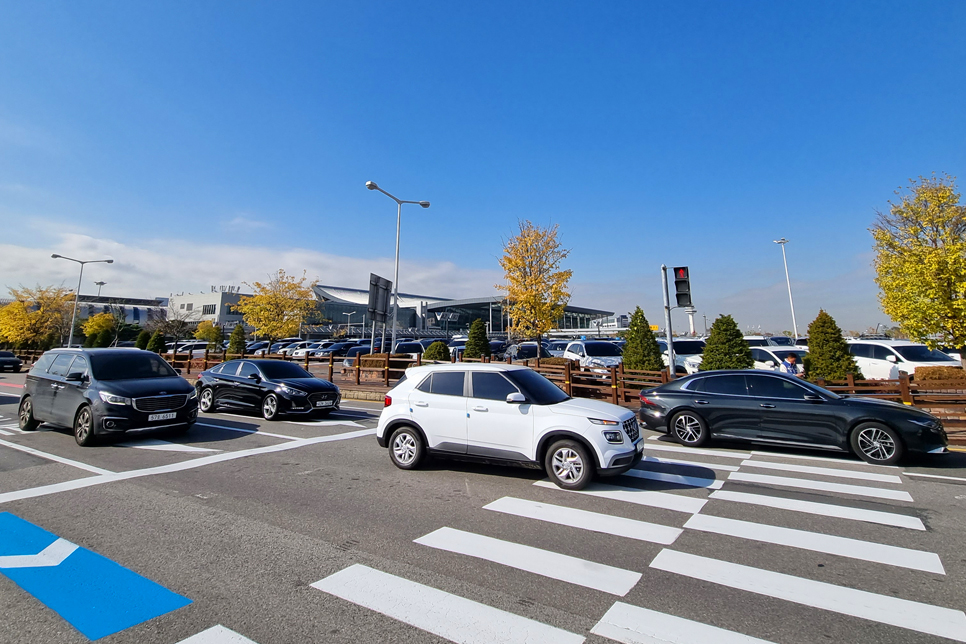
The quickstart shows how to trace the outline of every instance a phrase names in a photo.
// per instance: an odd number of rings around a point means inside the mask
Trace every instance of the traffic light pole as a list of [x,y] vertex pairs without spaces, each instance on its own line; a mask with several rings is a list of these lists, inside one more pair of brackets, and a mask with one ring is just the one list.
[[672,339],[671,314],[671,309],[669,295],[667,273],[667,266],[662,264],[661,268],[662,274],[662,278],[665,320],[665,333],[666,337],[669,371],[669,375],[670,379],[674,379],[676,370],[675,363],[675,358]]

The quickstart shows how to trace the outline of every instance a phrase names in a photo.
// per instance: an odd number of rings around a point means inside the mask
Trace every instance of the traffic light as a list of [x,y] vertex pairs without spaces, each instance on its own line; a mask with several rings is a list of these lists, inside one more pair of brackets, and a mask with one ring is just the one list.
[[692,303],[690,290],[689,271],[688,267],[673,267],[675,291],[677,306],[682,307],[691,307]]

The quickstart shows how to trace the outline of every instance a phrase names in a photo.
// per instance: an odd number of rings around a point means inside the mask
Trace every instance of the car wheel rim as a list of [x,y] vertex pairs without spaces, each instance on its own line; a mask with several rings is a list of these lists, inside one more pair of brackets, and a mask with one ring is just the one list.
[[79,415],[77,420],[76,435],[78,439],[85,440],[90,431],[91,417],[88,411],[84,410]]
[[270,417],[275,415],[277,408],[277,403],[274,397],[269,397],[264,400],[263,406],[263,411],[265,415]]
[[574,482],[580,479],[584,469],[584,465],[580,456],[576,451],[570,448],[563,448],[556,451],[552,458],[552,468],[555,475],[559,480],[566,482]]
[[701,429],[700,422],[694,416],[688,415],[681,415],[674,421],[674,430],[677,437],[685,442],[694,442],[700,437]]
[[31,406],[31,402],[28,400],[23,403],[21,407],[19,418],[22,427],[29,423],[31,419],[32,411]]
[[393,453],[397,461],[402,464],[407,465],[411,464],[415,458],[417,451],[417,446],[415,438],[408,434],[401,434],[393,441]]
[[858,443],[860,451],[869,458],[875,460],[887,460],[895,454],[897,447],[895,442],[891,436],[884,430],[877,428],[868,428],[861,431],[858,436]]
[[212,394],[210,390],[203,390],[201,397],[201,406],[203,411],[207,411],[211,407],[212,399]]

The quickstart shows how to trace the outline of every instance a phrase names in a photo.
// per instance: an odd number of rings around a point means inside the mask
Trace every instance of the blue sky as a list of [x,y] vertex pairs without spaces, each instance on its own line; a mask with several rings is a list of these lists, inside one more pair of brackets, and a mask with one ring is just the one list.
[[370,269],[392,277],[394,203],[363,187],[371,179],[403,199],[430,199],[433,208],[404,210],[402,290],[467,297],[490,291],[500,277],[496,256],[519,218],[558,225],[574,271],[574,304],[625,311],[640,303],[655,323],[660,314],[659,265],[690,265],[698,314],[733,313],[742,325],[777,331],[790,327],[780,250],[771,240],[786,236],[800,328],[824,306],[849,330],[886,321],[876,304],[868,226],[907,179],[937,171],[961,176],[966,156],[966,3],[895,3],[547,2],[513,3],[0,2],[0,34],[0,285],[71,282],[74,267],[48,259],[50,252],[108,253],[119,261],[96,274],[118,295],[158,295],[254,280],[280,265],[326,283],[363,287]]

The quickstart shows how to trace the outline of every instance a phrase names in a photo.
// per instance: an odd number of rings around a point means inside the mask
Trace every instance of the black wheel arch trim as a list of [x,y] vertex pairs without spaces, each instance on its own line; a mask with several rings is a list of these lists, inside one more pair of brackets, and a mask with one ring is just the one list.
[[903,431],[890,422],[877,418],[871,418],[867,417],[865,418],[857,419],[850,422],[845,438],[848,451],[857,456],[852,448],[851,441],[852,436],[856,429],[863,424],[872,423],[881,425],[890,429],[896,433],[900,440],[904,449],[908,451],[909,447]]
[[555,439],[566,439],[573,440],[580,443],[586,449],[593,459],[596,471],[602,468],[597,451],[589,442],[586,438],[578,434],[564,430],[553,430],[541,438],[537,448],[538,463],[543,463],[546,457],[546,452]]
[[424,431],[416,422],[408,419],[397,419],[388,423],[382,437],[377,436],[377,441],[380,446],[385,448],[389,448],[389,439],[396,430],[404,426],[413,428],[418,432],[423,442],[425,450],[429,451],[429,445]]

